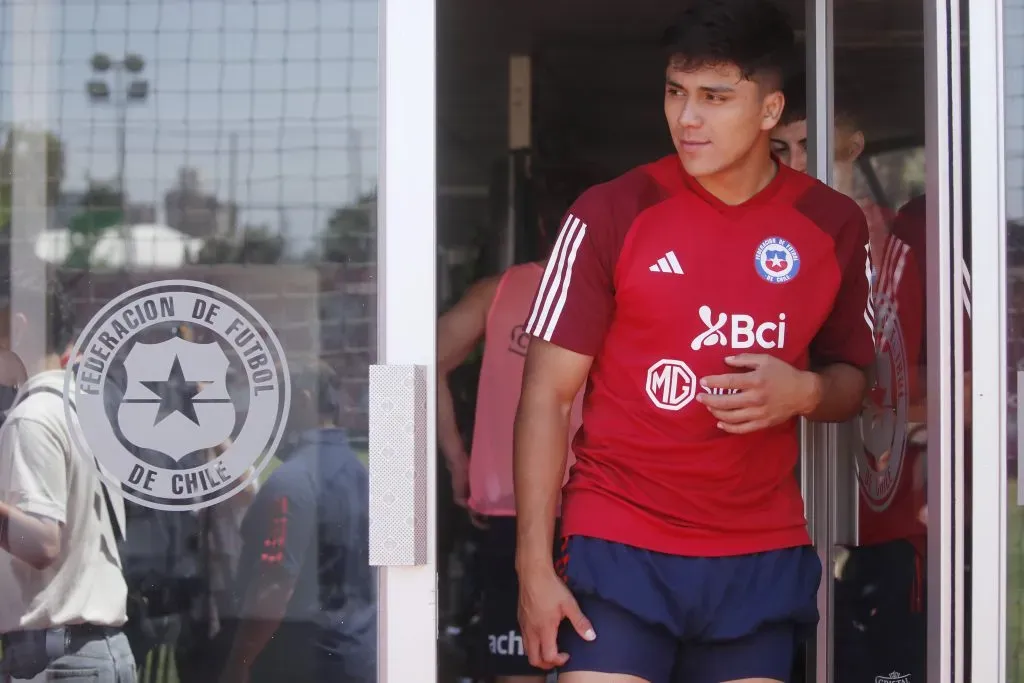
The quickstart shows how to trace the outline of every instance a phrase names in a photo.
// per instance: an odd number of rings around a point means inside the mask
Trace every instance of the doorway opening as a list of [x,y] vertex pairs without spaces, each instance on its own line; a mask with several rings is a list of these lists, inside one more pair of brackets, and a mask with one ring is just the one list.
[[[460,301],[473,284],[498,275],[511,265],[544,259],[565,211],[584,189],[672,152],[662,109],[664,66],[657,41],[676,11],[671,5],[647,0],[630,3],[603,1],[476,3],[469,0],[437,0],[437,233],[438,311],[442,316]],[[891,214],[924,191],[924,58],[921,3],[905,0],[895,3],[855,0],[835,9],[835,102],[849,103],[863,137],[863,148],[853,167],[850,194]],[[515,647],[495,634],[490,640],[480,619],[481,534],[465,508],[454,502],[451,470],[444,465],[444,447],[439,443],[438,456],[439,681],[488,681],[481,666],[489,648]],[[473,437],[482,344],[478,343],[454,364],[448,378],[459,434],[468,454]],[[848,531],[843,543],[857,545],[857,484],[855,456],[841,446],[845,510],[839,512]],[[803,43],[806,8],[801,0],[782,1]],[[801,652],[794,680],[815,680]]]

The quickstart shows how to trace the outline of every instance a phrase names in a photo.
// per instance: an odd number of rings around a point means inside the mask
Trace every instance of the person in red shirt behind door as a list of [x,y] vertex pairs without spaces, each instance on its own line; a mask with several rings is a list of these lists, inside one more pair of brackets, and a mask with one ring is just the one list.
[[[496,683],[543,683],[545,673],[531,666],[526,656],[516,617],[518,585],[514,562],[516,547],[514,494],[512,476],[512,431],[530,337],[522,328],[544,269],[541,263],[529,262],[511,266],[499,275],[488,277],[472,285],[460,300],[438,322],[438,435],[440,447],[450,471],[456,503],[467,508],[474,523],[479,550],[477,579],[481,588],[480,647],[485,673]],[[457,423],[448,376],[482,340],[483,352],[470,453],[466,451]],[[581,395],[573,404],[571,424],[580,424]],[[568,437],[565,445],[571,462],[572,455]]]
[[[868,237],[864,214],[851,199],[782,164],[770,152],[770,135],[782,113],[784,67],[792,57],[795,37],[784,15],[766,0],[694,0],[666,36],[665,113],[676,153],[588,190],[569,208],[525,327],[532,336],[516,423],[514,467],[518,529],[519,617],[530,661],[543,668],[559,667],[562,683],[647,681],[651,683],[789,680],[795,644],[818,619],[816,597],[822,568],[810,544],[795,468],[798,456],[797,417],[842,422],[859,412],[875,347],[865,313],[868,297],[864,250]],[[564,466],[569,410],[576,391],[586,383],[582,422],[572,447],[577,459],[564,490],[561,552],[553,569],[551,543]]]
[[[853,442],[859,486],[857,546],[843,550],[836,572],[835,625],[836,680],[841,683],[871,680],[894,673],[923,679],[926,665],[926,627],[923,596],[923,564],[927,532],[919,516],[924,504],[923,483],[919,474],[925,452],[913,442],[924,421],[918,369],[924,338],[924,286],[918,259],[922,254],[894,233],[895,213],[855,193],[856,162],[864,148],[864,136],[851,110],[837,102],[834,175],[836,187],[858,201],[866,215],[870,235],[867,262],[876,353],[874,379],[860,416],[854,421]],[[773,132],[773,150],[796,170],[806,171],[806,145],[807,129],[804,80],[799,77],[786,87],[787,107],[779,127]]]

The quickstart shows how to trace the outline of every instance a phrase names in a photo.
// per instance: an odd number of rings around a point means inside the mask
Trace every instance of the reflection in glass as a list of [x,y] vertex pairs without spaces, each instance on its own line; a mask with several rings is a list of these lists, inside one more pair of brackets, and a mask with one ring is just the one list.
[[[222,0],[165,3],[148,0],[84,0],[47,4],[48,13],[19,4],[0,13],[0,267],[5,272],[0,315],[0,409],[6,409],[48,357],[75,366],[68,344],[103,306],[134,286],[166,280],[188,280],[229,290],[254,308],[281,342],[292,387],[283,440],[268,456],[267,468],[238,474],[237,494],[210,507],[166,510],[126,500],[125,539],[108,550],[128,593],[121,619],[80,615],[56,593],[51,618],[18,624],[10,598],[25,581],[45,589],[63,564],[41,574],[0,551],[0,633],[62,627],[69,618],[97,626],[71,629],[73,648],[84,651],[113,628],[126,636],[141,681],[368,681],[376,679],[376,581],[367,556],[367,368],[376,356],[377,3],[358,0],[272,0],[248,5]],[[172,459],[154,443],[135,450],[141,464],[205,468],[242,439],[244,418],[254,403],[251,356],[233,355],[216,400],[230,402],[238,418],[228,440]],[[177,376],[152,385],[163,418],[185,415],[212,378],[192,376],[186,361]],[[151,329],[140,341],[156,345],[176,339],[188,344],[220,343],[205,325],[177,322]],[[117,415],[134,381],[117,354],[112,359],[109,415]],[[42,357],[57,308],[68,314],[71,335],[46,358]],[[18,507],[17,485],[3,481],[10,453],[0,445],[0,504]],[[116,438],[127,445],[139,427],[119,425]],[[72,660],[58,659],[42,665],[66,669]],[[14,662],[16,649],[4,648],[4,663]]]
[[834,679],[839,683],[873,680],[924,680],[927,675],[927,547],[925,467],[927,451],[926,350],[926,229],[923,210],[924,156],[923,20],[921,3],[900,2],[883,7],[866,1],[835,6],[835,186],[856,200],[865,212],[870,232],[866,253],[871,285],[870,313],[876,341],[876,368],[862,414],[840,430],[840,490],[856,492],[838,512],[840,530],[834,572]]
[[1020,455],[1024,442],[1021,437],[1021,390],[1024,364],[1024,308],[1021,304],[1024,285],[1021,269],[1024,264],[1024,87],[1024,27],[1021,20],[1024,15],[1024,5],[1018,0],[1003,0],[1003,52],[1005,97],[1004,104],[1005,185],[1007,230],[1006,237],[1007,363],[1007,473],[1009,490],[1007,494],[1006,545],[1007,560],[1006,581],[1006,682],[1013,683],[1024,681],[1024,499],[1020,474]]

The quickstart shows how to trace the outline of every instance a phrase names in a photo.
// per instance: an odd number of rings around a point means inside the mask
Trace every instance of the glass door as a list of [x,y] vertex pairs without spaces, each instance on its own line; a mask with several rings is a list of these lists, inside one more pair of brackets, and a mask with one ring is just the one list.
[[381,567],[381,682],[437,681],[437,666],[436,475],[435,416],[436,340],[436,290],[435,137],[435,3],[421,0],[381,0],[381,14],[384,33],[380,55],[382,168],[381,196],[380,265],[375,285],[379,304],[378,365],[370,368],[370,560]]
[[433,496],[432,400],[427,389],[434,350],[434,201],[434,4],[417,0],[269,0],[263,1],[41,0],[0,6],[0,494],[0,662],[14,680],[221,681],[432,681],[436,670],[435,574],[428,500]]
[[805,462],[809,464],[809,519],[825,570],[819,601],[821,615],[813,677],[817,681],[906,683],[953,680],[963,661],[962,640],[954,641],[954,618],[963,614],[964,539],[963,497],[962,404],[965,294],[961,286],[961,228],[959,72],[959,10],[943,2],[838,2],[808,1],[808,156],[816,176],[857,201],[868,219],[869,241],[864,250],[872,289],[868,316],[875,331],[876,357],[875,375],[860,417],[847,424],[809,429]]

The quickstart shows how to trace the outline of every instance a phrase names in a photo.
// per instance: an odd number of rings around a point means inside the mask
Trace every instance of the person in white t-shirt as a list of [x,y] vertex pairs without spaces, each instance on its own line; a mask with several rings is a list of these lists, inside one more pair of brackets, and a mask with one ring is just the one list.
[[126,620],[126,587],[117,545],[124,532],[124,503],[118,492],[101,482],[93,454],[82,452],[72,441],[64,409],[62,364],[73,336],[67,304],[55,286],[47,294],[46,354],[39,368],[22,384],[0,431],[0,632],[3,638],[3,671],[7,680],[56,679],[72,683],[97,680],[112,683],[135,683],[136,666],[128,641],[120,629]]

